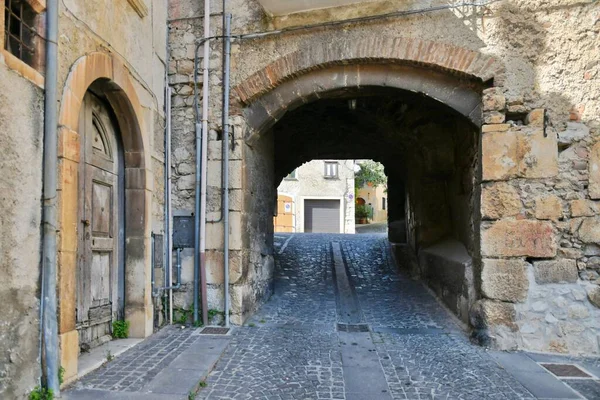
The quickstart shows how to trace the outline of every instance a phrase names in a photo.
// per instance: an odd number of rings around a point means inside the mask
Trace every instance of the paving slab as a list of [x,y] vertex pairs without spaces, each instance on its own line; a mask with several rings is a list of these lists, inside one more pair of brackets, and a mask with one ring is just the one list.
[[216,336],[200,334],[200,329],[189,328],[183,329],[174,326],[170,326],[124,353],[119,359],[108,363],[100,369],[90,374],[71,389],[65,392],[65,398],[74,400],[83,399],[187,399],[199,389],[200,382],[205,380],[226,348],[231,339],[230,335]]
[[566,384],[548,372],[525,353],[517,352],[512,353],[506,352],[498,352],[494,351],[489,354],[537,398],[544,399],[581,399],[583,398]]

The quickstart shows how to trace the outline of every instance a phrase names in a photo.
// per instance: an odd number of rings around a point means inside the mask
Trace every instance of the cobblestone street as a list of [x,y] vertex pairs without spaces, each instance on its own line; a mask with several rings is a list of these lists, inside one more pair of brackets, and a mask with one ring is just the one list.
[[[536,385],[553,392],[546,398],[582,398],[564,383],[549,374],[522,353],[514,354],[526,358],[521,367],[533,365],[521,375],[508,372],[505,366],[483,348],[473,345],[448,313],[420,283],[403,277],[397,273],[390,256],[385,235],[339,235],[309,234],[293,235],[275,234],[276,276],[273,297],[242,327],[237,329],[230,344],[198,394],[197,399],[511,399],[528,399],[541,398]],[[596,379],[578,385],[588,390],[588,398],[598,398],[600,385]],[[588,368],[600,368],[599,360],[575,360],[587,362]]]

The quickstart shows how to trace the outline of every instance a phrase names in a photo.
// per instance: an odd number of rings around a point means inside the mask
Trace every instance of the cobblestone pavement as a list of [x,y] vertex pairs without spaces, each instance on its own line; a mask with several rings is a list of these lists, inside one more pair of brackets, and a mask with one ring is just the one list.
[[153,378],[193,344],[198,338],[199,329],[182,329],[177,326],[168,326],[146,340],[130,349],[113,361],[96,370],[76,383],[74,390],[91,389],[124,392],[137,392],[153,380]]
[[[207,380],[207,386],[198,393],[198,399],[501,399],[531,399],[536,398],[510,374],[498,365],[483,348],[471,344],[449,315],[421,284],[399,275],[392,264],[384,235],[276,234],[276,275],[274,295],[244,326],[238,329],[220,361]],[[351,284],[371,332],[356,334],[356,343],[347,340],[349,334],[337,332],[336,287],[332,256],[332,241],[340,244]],[[347,363],[348,345],[355,345],[359,354],[358,344],[368,336],[368,343],[363,350],[372,363],[374,356],[377,366],[354,375]],[[376,394],[372,391],[380,377],[384,388]],[[362,385],[369,394],[352,393],[361,391]]]
[[383,233],[387,233],[388,228],[386,222],[380,222],[376,223],[372,223],[363,225],[356,224],[355,226],[355,230],[357,234],[362,234]]

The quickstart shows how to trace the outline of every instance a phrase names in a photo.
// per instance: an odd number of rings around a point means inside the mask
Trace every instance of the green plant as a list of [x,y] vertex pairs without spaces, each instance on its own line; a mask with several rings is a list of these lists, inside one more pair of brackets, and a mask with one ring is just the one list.
[[265,323],[267,322],[263,319],[262,318],[259,322],[264,324]]
[[61,366],[59,369],[58,374],[59,385],[62,385],[64,382],[64,377],[65,371],[64,367]]
[[199,382],[199,387],[203,388],[207,386],[207,384],[205,380],[203,380]]
[[188,394],[188,400],[193,400],[195,399],[195,395],[191,390]]
[[174,308],[175,320],[175,322],[180,324],[183,325],[187,324],[187,323],[189,319],[192,314],[192,310],[188,310],[183,308]]
[[248,326],[250,327],[254,327],[257,326],[253,323],[249,323]]
[[387,188],[387,178],[384,172],[384,166],[377,162],[371,160],[367,160],[359,163],[360,170],[355,173],[355,187],[359,189],[366,185],[367,183],[371,183],[375,187],[381,185],[385,185]]
[[355,207],[355,217],[358,218],[366,218],[368,217],[368,213],[367,206],[365,205],[357,204]]
[[211,319],[217,315],[223,315],[224,317],[224,312],[214,309],[209,309],[208,311],[208,315],[209,319]]
[[112,325],[113,329],[112,336],[114,339],[127,338],[129,333],[130,322],[128,321],[123,321],[117,320],[119,321],[113,321]]
[[52,389],[45,388],[38,385],[33,390],[29,395],[28,398],[30,400],[53,400],[54,398],[54,394]]
[[107,350],[106,353],[106,358],[107,362],[111,362],[110,361],[114,360],[115,356],[112,354],[110,350]]

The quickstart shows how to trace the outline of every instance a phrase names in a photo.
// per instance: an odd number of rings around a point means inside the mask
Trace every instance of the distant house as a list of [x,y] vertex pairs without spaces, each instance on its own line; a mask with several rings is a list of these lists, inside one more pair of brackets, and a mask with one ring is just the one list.
[[388,202],[386,189],[384,185],[375,186],[371,184],[367,184],[360,188],[357,192],[356,205],[365,205],[370,211],[370,215],[369,222],[376,223],[383,222],[387,222],[387,211],[388,207],[387,200]]
[[314,160],[304,164],[293,171],[282,181],[278,188],[278,199],[277,214],[274,218],[274,232],[348,233],[355,233],[354,210],[354,160]]

